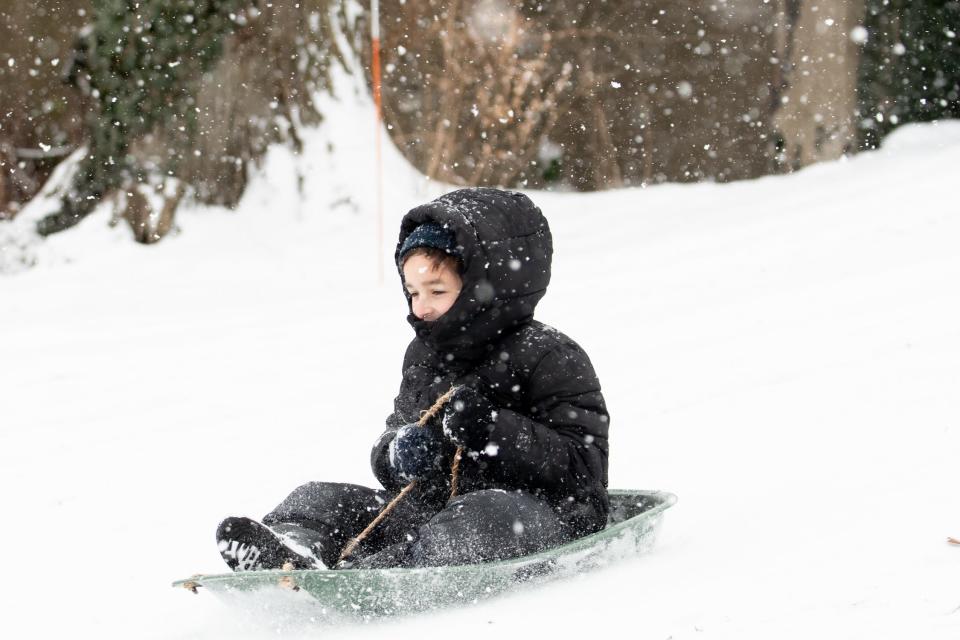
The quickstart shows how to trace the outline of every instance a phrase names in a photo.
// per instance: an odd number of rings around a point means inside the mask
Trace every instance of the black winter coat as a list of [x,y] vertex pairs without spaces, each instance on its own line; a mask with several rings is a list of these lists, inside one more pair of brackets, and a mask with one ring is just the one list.
[[[463,289],[451,309],[435,322],[423,322],[410,313],[408,320],[417,332],[404,357],[402,383],[385,431],[374,446],[371,457],[374,473],[388,490],[402,488],[390,469],[387,450],[397,428],[417,420],[419,415],[454,384],[473,385],[500,409],[489,436],[490,445],[468,453],[461,462],[459,493],[485,489],[523,489],[549,502],[573,535],[581,535],[604,528],[607,516],[608,416],[597,378],[586,353],[566,335],[533,319],[535,306],[545,293],[550,277],[553,241],[546,221],[539,209],[523,194],[485,188],[457,190],[410,211],[403,219],[397,248],[418,225],[431,220],[453,230],[462,259]],[[450,489],[446,471],[418,484],[421,498],[442,505]],[[443,453],[449,463],[454,446]]]

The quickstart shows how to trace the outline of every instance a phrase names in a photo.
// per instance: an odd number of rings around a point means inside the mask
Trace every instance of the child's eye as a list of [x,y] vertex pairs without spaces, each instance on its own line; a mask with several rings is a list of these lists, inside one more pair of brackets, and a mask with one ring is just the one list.
[[443,290],[435,290],[431,292],[433,293],[431,294],[439,296],[439,295],[443,295],[447,292]]
[[417,297],[417,292],[408,292],[408,294],[412,297]]

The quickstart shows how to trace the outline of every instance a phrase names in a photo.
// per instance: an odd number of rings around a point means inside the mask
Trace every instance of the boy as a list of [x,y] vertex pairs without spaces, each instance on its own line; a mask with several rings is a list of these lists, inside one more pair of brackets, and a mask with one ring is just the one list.
[[[373,447],[370,462],[385,491],[339,483],[312,482],[298,488],[259,523],[246,518],[227,518],[216,534],[222,556],[233,570],[280,568],[287,561],[297,568],[347,566],[363,568],[432,566],[492,561],[530,554],[604,528],[607,517],[608,416],[596,376],[584,350],[561,333],[532,319],[549,282],[553,240],[543,214],[525,195],[496,189],[460,189],[410,211],[402,220],[396,258],[416,335],[405,353],[400,390],[386,428]],[[418,484],[339,566],[340,551],[413,479]],[[455,390],[441,415],[421,427],[413,424],[445,391]],[[451,497],[451,467],[456,449],[462,447],[456,497]]]

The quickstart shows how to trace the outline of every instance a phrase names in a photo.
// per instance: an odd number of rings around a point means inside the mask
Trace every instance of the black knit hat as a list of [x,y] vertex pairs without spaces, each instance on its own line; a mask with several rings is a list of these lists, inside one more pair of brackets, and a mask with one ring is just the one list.
[[452,230],[433,222],[425,222],[414,229],[403,242],[398,253],[398,264],[402,263],[405,255],[414,249],[422,247],[436,248],[456,257],[459,256],[455,236]]

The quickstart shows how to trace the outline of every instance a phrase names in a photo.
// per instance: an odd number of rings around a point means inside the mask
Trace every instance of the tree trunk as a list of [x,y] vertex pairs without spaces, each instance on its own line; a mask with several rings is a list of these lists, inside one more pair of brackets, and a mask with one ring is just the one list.
[[[788,23],[780,27],[787,32],[781,46],[781,55],[786,56],[784,67],[785,75],[778,109],[773,118],[773,126],[782,134],[784,159],[789,168],[796,169],[816,162],[836,159],[856,148],[856,122],[859,46],[851,37],[851,32],[861,24],[864,12],[863,1],[835,0],[780,0],[784,9],[781,13]],[[791,25],[791,7],[800,8]]]

